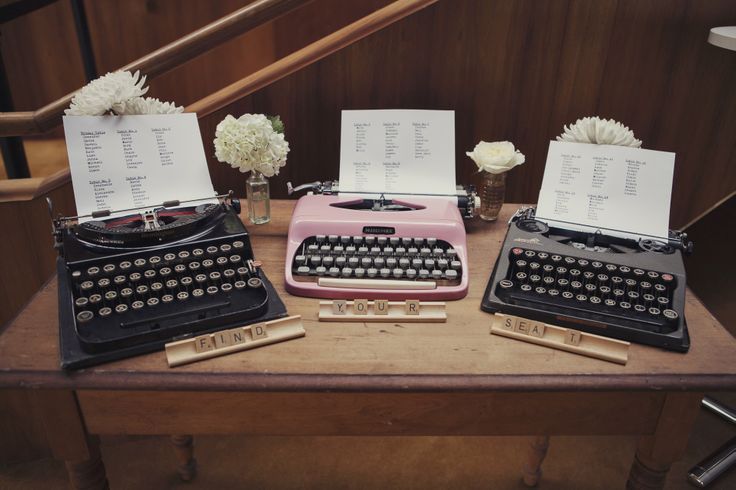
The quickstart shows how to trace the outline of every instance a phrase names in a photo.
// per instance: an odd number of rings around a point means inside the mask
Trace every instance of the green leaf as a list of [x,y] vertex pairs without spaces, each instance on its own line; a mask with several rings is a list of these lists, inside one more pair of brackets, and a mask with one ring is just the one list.
[[284,134],[284,125],[279,115],[274,115],[276,116],[267,116],[269,120],[271,123],[273,130],[278,133]]

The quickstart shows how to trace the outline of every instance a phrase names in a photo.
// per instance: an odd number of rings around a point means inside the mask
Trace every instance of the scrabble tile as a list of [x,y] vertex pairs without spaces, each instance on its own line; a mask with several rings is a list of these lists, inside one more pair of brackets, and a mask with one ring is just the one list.
[[334,300],[332,306],[332,308],[333,314],[338,315],[343,315],[347,314],[347,301],[345,300]]
[[579,331],[571,329],[566,329],[565,333],[564,342],[570,345],[580,345],[581,335]]
[[519,318],[514,331],[525,334],[529,334],[530,327],[531,327],[534,322],[523,318]]
[[405,314],[410,315],[419,315],[420,307],[420,301],[418,300],[406,300],[405,305]]
[[501,324],[501,328],[507,330],[514,331],[517,325],[518,321],[518,317],[512,316],[506,316],[502,318]]
[[367,315],[368,311],[368,299],[355,299],[353,303],[353,313],[357,315]]
[[545,325],[543,323],[537,322],[533,322],[528,333],[529,333],[530,336],[539,337],[541,337],[540,338],[544,336],[545,329]]
[[195,338],[195,351],[199,353],[200,352],[204,352],[216,349],[214,343],[212,340],[211,335],[207,334],[208,335],[203,335]]
[[266,323],[258,323],[250,326],[251,335],[254,340],[268,337],[267,328]]
[[374,303],[374,314],[379,315],[388,315],[389,306],[388,304],[388,300],[375,300]]
[[247,335],[242,327],[239,327],[234,329],[230,330],[231,334],[232,342],[233,345],[239,344],[247,342]]
[[217,332],[211,334],[214,340],[215,348],[220,348],[234,344],[233,343],[232,333],[228,330]]

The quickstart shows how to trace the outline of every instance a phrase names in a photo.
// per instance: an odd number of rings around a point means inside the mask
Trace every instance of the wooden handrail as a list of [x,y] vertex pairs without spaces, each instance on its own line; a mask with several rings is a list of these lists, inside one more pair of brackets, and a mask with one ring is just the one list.
[[[191,33],[121,68],[123,70],[135,71],[140,70],[150,80],[163,73],[218,45],[312,0],[258,0]],[[0,113],[0,136],[22,136],[46,132],[61,124],[61,117],[64,111],[70,104],[73,92],[35,111]]]
[[438,0],[398,0],[311,44],[224,88],[217,91],[187,107],[186,112],[196,112],[200,118],[208,115],[230,104],[335,52],[431,4]]

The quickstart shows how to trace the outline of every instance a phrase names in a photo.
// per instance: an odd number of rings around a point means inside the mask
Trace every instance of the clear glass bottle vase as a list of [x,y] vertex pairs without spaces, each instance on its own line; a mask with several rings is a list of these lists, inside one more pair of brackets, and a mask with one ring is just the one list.
[[252,171],[249,176],[246,182],[246,195],[248,203],[248,214],[250,221],[254,224],[264,224],[270,222],[270,194],[269,183],[263,174],[257,171]]
[[481,187],[480,197],[481,201],[480,217],[484,220],[489,221],[496,221],[505,199],[506,177],[506,172],[495,174],[488,172],[484,172]]

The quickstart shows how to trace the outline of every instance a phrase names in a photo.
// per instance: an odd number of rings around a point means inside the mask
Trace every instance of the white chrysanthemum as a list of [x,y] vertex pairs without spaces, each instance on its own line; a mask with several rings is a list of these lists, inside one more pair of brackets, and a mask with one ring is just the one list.
[[120,115],[136,115],[159,114],[174,114],[183,112],[184,108],[173,103],[160,101],[159,99],[150,97],[135,97],[123,103],[121,111],[117,113]]
[[612,119],[608,120],[597,117],[585,117],[564,128],[564,133],[557,137],[558,142],[559,141],[626,146],[639,148],[643,142],[636,139],[633,132],[629,128],[618,122]]
[[284,139],[284,135],[275,131],[267,117],[261,114],[245,114],[237,119],[230,114],[217,125],[214,142],[216,158],[220,161],[227,163],[244,173],[253,170],[260,172],[268,177],[278,174],[281,167],[285,166],[289,147],[288,142]]
[[111,111],[120,115],[125,103],[131,99],[142,96],[148,91],[148,87],[144,87],[146,76],[140,77],[138,70],[133,74],[127,71],[117,71],[100,77],[92,81],[75,94],[65,114],[71,116],[98,116],[103,115]]

